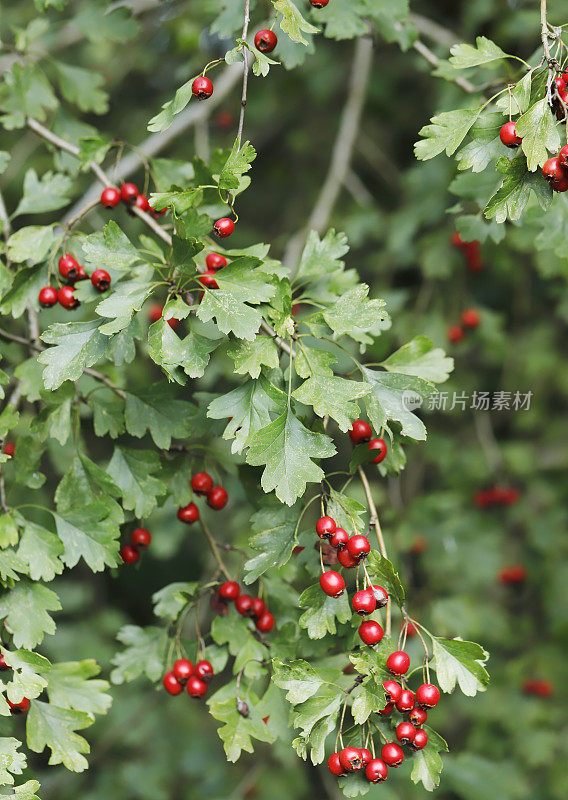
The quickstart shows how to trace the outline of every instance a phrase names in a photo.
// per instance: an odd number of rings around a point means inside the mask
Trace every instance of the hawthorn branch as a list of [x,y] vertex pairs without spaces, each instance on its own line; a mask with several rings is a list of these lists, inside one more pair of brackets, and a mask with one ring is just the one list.
[[[249,70],[248,57],[248,48],[243,45],[243,80],[241,102],[241,106],[239,120],[237,136],[238,147],[240,148],[241,144],[245,112],[247,101],[248,77]],[[245,0],[244,11],[244,23],[241,38],[246,41],[250,19],[250,0]]]
[[218,547],[214,539],[210,530],[201,517],[199,519],[203,531],[207,539],[215,559],[220,569],[223,573],[227,580],[231,580],[231,576],[223,560]]
[[[358,466],[358,473],[364,490],[368,505],[371,514],[370,523],[375,529],[379,546],[380,552],[383,558],[388,558],[386,547],[375,503],[372,494],[368,479],[362,467]],[[386,634],[390,636],[391,628],[391,601],[389,596],[386,608]]]

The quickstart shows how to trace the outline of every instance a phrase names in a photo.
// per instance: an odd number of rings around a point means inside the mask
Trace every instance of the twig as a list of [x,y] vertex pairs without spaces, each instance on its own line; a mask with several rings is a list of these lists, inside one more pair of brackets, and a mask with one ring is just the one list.
[[548,63],[551,58],[548,38],[547,8],[547,0],[541,0],[540,5],[540,14],[541,36],[545,57]]
[[[241,144],[247,98],[248,78],[249,67],[248,62],[248,48],[243,45],[243,80],[241,102],[241,106],[239,120],[237,136],[238,147],[240,148]],[[246,41],[250,19],[250,0],[245,0],[244,11],[244,23],[241,38]]]
[[227,580],[231,580],[231,576],[223,560],[216,543],[208,527],[200,516],[200,522],[203,532],[204,532],[216,561]]
[[[362,467],[358,465],[358,471],[364,490],[371,515],[370,524],[374,526],[378,541],[381,555],[385,558],[388,558],[385,542],[380,524],[377,510],[374,501],[368,479]],[[391,601],[389,596],[386,608],[386,634],[390,636],[391,628]]]
[[[412,46],[425,60],[433,66],[438,66],[440,60],[424,43],[417,39]],[[478,92],[479,90],[476,86],[466,79],[457,76],[453,79],[455,84],[461,88],[466,92],[470,94]]]
[[264,331],[271,337],[280,349],[287,353],[290,357],[295,357],[295,353],[288,343],[278,336],[272,327],[264,320],[263,320],[260,327]]

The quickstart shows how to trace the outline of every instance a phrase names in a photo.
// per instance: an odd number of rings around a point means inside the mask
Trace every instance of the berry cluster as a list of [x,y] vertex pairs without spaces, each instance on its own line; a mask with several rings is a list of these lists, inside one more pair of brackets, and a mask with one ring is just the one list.
[[[543,177],[550,183],[553,190],[562,193],[568,191],[568,145],[565,145],[556,156],[549,158],[545,163],[542,169]],[[566,102],[568,102],[568,92],[567,88],[568,72],[555,79],[555,94],[554,103],[557,115],[560,119],[564,119]],[[521,145],[523,139],[515,132],[515,121],[509,121],[500,128],[500,138],[502,143],[513,150]]]
[[[26,713],[30,706],[30,700],[24,696],[18,703],[15,703],[6,698],[6,701],[12,715],[17,715]],[[10,669],[10,667],[6,662],[3,654],[0,651],[0,671],[6,671]]]
[[117,207],[121,201],[129,208],[135,207],[146,213],[150,214],[157,219],[163,216],[167,212],[167,207],[160,209],[155,209],[150,206],[148,199],[143,193],[140,193],[137,187],[134,183],[128,182],[123,184],[120,189],[112,186],[106,187],[102,192],[100,198],[100,202],[106,209],[113,209]]
[[214,675],[213,668],[210,662],[206,660],[200,660],[194,666],[186,657],[176,660],[171,671],[166,672],[163,678],[163,686],[170,695],[179,695],[185,686],[187,693],[192,697],[198,699],[204,697],[207,691],[207,684]]
[[358,419],[353,422],[351,430],[349,432],[350,440],[356,445],[362,443],[368,442],[368,449],[371,451],[377,451],[376,457],[372,459],[372,463],[377,464],[382,462],[385,458],[387,454],[387,445],[383,438],[372,438],[372,427],[364,420]]
[[542,169],[542,173],[544,177],[550,184],[553,190],[557,192],[564,192],[568,191],[568,145],[566,145],[559,151],[558,155],[548,159],[545,163]]
[[518,489],[514,487],[505,487],[496,485],[487,489],[479,490],[474,496],[474,502],[477,507],[481,509],[486,509],[495,507],[512,505],[518,502],[520,498],[520,493]]
[[464,338],[467,331],[476,329],[479,325],[481,320],[481,316],[478,310],[473,308],[468,308],[463,311],[461,315],[461,324],[457,325],[457,324],[452,325],[448,328],[447,335],[448,341],[452,343],[460,342]]
[[[69,253],[65,253],[58,259],[58,268],[61,278],[68,283],[57,289],[51,286],[46,286],[41,289],[38,296],[39,303],[44,308],[51,308],[58,302],[64,309],[71,310],[79,306],[79,302],[74,293],[74,284],[89,277],[86,273],[84,267]],[[103,269],[95,269],[89,278],[96,291],[103,292],[109,288],[111,281],[109,273]]]
[[451,237],[451,242],[454,247],[462,251],[464,255],[468,269],[472,272],[478,272],[482,270],[484,265],[481,256],[481,246],[479,240],[474,240],[470,242],[464,242],[461,237],[458,231],[454,231]]
[[[195,494],[199,496],[205,496],[207,504],[214,510],[220,510],[224,508],[228,500],[228,493],[221,485],[214,486],[212,477],[206,472],[198,472],[193,475],[191,479],[191,487]],[[189,525],[199,520],[200,515],[198,507],[193,501],[187,505],[179,508],[177,514],[177,518],[181,521]]]
[[247,594],[241,593],[239,585],[236,581],[226,581],[219,587],[219,598],[225,603],[234,602],[236,611],[243,616],[253,619],[257,630],[262,633],[267,633],[271,631],[275,623],[274,615],[269,611],[265,601],[258,597],[252,597]]
[[121,557],[124,563],[129,565],[137,562],[140,557],[140,551],[147,549],[151,542],[151,534],[146,528],[137,528],[132,531],[129,543],[124,543],[120,549]]

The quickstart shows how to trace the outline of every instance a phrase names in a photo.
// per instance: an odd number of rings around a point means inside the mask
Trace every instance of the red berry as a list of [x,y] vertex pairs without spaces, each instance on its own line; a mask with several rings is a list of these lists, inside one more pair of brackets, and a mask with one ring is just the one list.
[[411,621],[405,623],[405,628],[407,637],[410,638],[414,637],[414,636],[418,635],[418,631],[416,627]]
[[337,598],[342,594],[345,588],[345,582],[342,576],[337,571],[326,571],[320,577],[319,582],[324,593],[330,597]]
[[555,78],[555,82],[557,90],[559,94],[563,94],[566,90],[566,84],[565,77],[563,76],[559,76]]
[[60,305],[64,308],[68,310],[72,310],[79,306],[79,302],[76,297],[75,299],[73,287],[67,286],[63,286],[58,289],[57,296],[58,301]]
[[255,597],[252,601],[252,606],[251,608],[252,616],[257,618],[261,617],[266,609],[266,605],[264,601],[259,597]]
[[240,594],[235,601],[235,607],[238,613],[244,616],[250,616],[252,611],[252,599],[250,595],[246,594]]
[[206,660],[201,660],[195,665],[194,674],[203,681],[207,682],[213,677],[214,673],[213,668],[210,662]]
[[79,264],[75,258],[70,253],[65,253],[58,259],[58,267],[60,275],[66,280],[73,282],[77,279]]
[[121,200],[127,204],[131,204],[135,202],[139,194],[137,186],[133,183],[126,182],[122,184],[120,191]]
[[272,629],[274,627],[275,621],[274,615],[268,611],[264,611],[262,615],[258,618],[255,624],[257,630],[263,633],[269,633]]
[[212,509],[219,510],[223,509],[227,503],[228,499],[228,492],[221,486],[214,486],[208,493],[206,502]]
[[414,740],[416,733],[416,729],[413,724],[407,721],[402,721],[396,728],[396,736],[398,740],[402,745],[406,745],[410,744]]
[[336,528],[335,532],[334,532],[329,541],[330,545],[335,548],[339,550],[343,549],[347,544],[349,540],[349,535],[344,529],[340,528]]
[[150,545],[151,541],[151,534],[147,529],[143,528],[135,528],[132,533],[130,542],[133,546],[144,549]]
[[0,652],[0,671],[5,671],[9,669],[11,669],[5,660],[4,656],[5,655]]
[[199,510],[195,503],[191,502],[186,506],[179,508],[177,514],[177,519],[187,524],[191,524],[195,522],[199,519]]
[[149,213],[151,210],[147,197],[143,194],[138,194],[138,196],[136,197],[134,205],[139,209],[144,212]]
[[565,172],[559,157],[552,157],[546,161],[542,169],[542,173],[545,179],[552,183],[552,182],[556,182],[566,177]]
[[522,138],[515,133],[515,121],[509,121],[502,126],[500,130],[500,138],[502,143],[508,147],[514,149],[518,147],[522,142]]
[[407,672],[410,665],[410,659],[407,653],[403,651],[395,651],[387,657],[386,665],[390,672],[397,675],[403,675]]
[[199,495],[206,495],[213,487],[213,478],[206,472],[198,472],[191,477],[191,487],[194,492]]
[[220,218],[215,222],[214,226],[213,231],[217,236],[221,238],[225,238],[229,236],[234,232],[235,228],[235,223],[229,218]]
[[353,611],[363,616],[373,613],[376,608],[376,602],[372,588],[368,588],[356,592],[353,597],[352,602]]
[[150,207],[150,212],[153,217],[157,219],[161,217],[167,212],[168,208],[166,205],[164,208],[158,209]]
[[416,732],[414,739],[410,745],[413,750],[417,751],[423,749],[426,745],[428,741],[428,736],[425,730],[419,728]]
[[464,337],[464,332],[461,326],[457,325],[451,325],[447,331],[447,338],[450,343],[457,343],[461,341]]
[[526,694],[530,694],[545,698],[554,695],[554,686],[550,680],[527,679],[523,685],[523,690]]
[[111,276],[106,270],[102,269],[97,269],[92,273],[91,278],[91,282],[94,287],[100,292],[104,292],[109,288],[111,281]]
[[189,695],[194,698],[198,699],[202,697],[206,694],[207,690],[207,685],[205,682],[195,675],[192,675],[188,680],[186,685],[186,689]]
[[455,230],[457,231],[452,232],[450,237],[450,241],[453,246],[457,248],[464,248],[465,244],[460,235],[459,231]]
[[368,422],[358,419],[352,423],[352,428],[349,432],[350,439],[355,444],[369,441],[372,435],[372,429]]
[[381,753],[383,761],[389,766],[397,767],[404,761],[404,753],[400,745],[393,743],[387,743],[382,748]]
[[7,441],[9,442],[5,442],[3,449],[4,454],[5,454],[10,457],[13,457],[15,453],[15,443],[11,442]]
[[57,290],[50,286],[46,286],[41,289],[39,293],[38,298],[40,305],[44,308],[48,308],[52,307],[56,304],[57,300]]
[[462,323],[464,327],[473,329],[478,327],[480,323],[481,317],[479,311],[472,308],[470,308],[463,311],[461,317]]
[[336,523],[330,516],[324,516],[317,520],[316,527],[316,531],[317,535],[321,538],[330,538],[335,533],[336,529]]
[[208,270],[216,271],[221,269],[227,266],[228,262],[226,258],[222,255],[214,252],[212,252],[207,255],[205,260]]
[[396,702],[399,698],[402,692],[402,687],[396,682],[390,679],[382,683],[385,693],[385,697],[388,702]]
[[230,601],[236,600],[240,593],[240,588],[238,583],[234,581],[226,581],[220,586],[219,591],[220,596],[225,600]]
[[199,76],[192,82],[192,94],[199,100],[207,99],[213,94],[213,85],[210,79],[205,76]]
[[383,716],[389,715],[392,711],[394,707],[394,702],[390,702],[386,704],[384,708],[379,711],[379,714]]
[[352,558],[358,561],[366,557],[370,551],[370,544],[366,536],[358,534],[350,538],[347,544],[347,548],[349,553]]
[[337,551],[337,558],[339,562],[343,567],[348,568],[352,568],[358,565],[358,561],[352,557],[348,551],[347,547],[345,547]]
[[365,769],[365,775],[369,782],[374,783],[382,782],[387,779],[388,770],[387,766],[383,760],[374,758],[368,763]]
[[205,287],[211,289],[217,289],[219,288],[218,284],[215,279],[215,271],[211,270],[207,270],[198,277],[199,282]]
[[329,2],[329,0],[309,0],[310,4],[316,9],[320,9],[326,6]]
[[385,589],[381,586],[377,585],[372,585],[370,588],[372,589],[376,603],[377,610],[386,606],[389,598],[388,594]]
[[79,264],[77,268],[77,276],[76,281],[79,281],[87,279],[88,277],[85,271],[85,269],[83,265]]
[[513,565],[501,569],[498,574],[499,582],[503,584],[520,584],[524,583],[527,577],[527,569],[522,565]]
[[254,45],[260,52],[269,53],[273,51],[277,44],[277,35],[271,30],[265,29],[257,32],[254,38]]
[[440,691],[434,684],[421,684],[416,691],[416,702],[423,708],[429,709],[434,707],[438,704],[440,697]]
[[328,768],[331,773],[336,776],[341,776],[345,774],[345,771],[340,762],[339,757],[339,753],[333,753],[328,760]]
[[182,684],[178,681],[173,672],[174,671],[169,671],[164,675],[163,680],[163,685],[167,692],[172,695],[179,695],[183,690]]
[[14,703],[7,699],[7,702],[10,709],[10,713],[14,715],[22,714],[27,712],[30,706],[30,702],[29,699],[24,697],[20,702]]
[[132,564],[136,563],[139,559],[139,553],[137,549],[133,546],[129,544],[124,544],[120,549],[120,554],[122,559],[125,564]]
[[409,721],[416,727],[423,725],[427,719],[427,712],[422,708],[416,707],[411,710],[408,716]]
[[397,709],[402,713],[411,711],[415,706],[415,697],[413,692],[407,689],[403,689],[398,700],[397,700],[395,704]]
[[181,685],[185,684],[194,671],[193,664],[187,659],[183,658],[175,661],[172,671],[175,678]]
[[119,204],[121,197],[120,191],[114,187],[106,187],[102,192],[100,197],[100,201],[103,206],[109,209],[115,208]]
[[568,167],[568,145],[564,145],[559,152],[558,156],[561,166],[565,168]]
[[148,317],[151,322],[155,322],[162,318],[163,308],[160,304],[153,304],[148,311]]
[[360,752],[360,756],[361,764],[362,768],[364,768],[371,762],[372,758],[372,753],[366,748],[361,748],[359,752]]
[[370,441],[368,446],[368,450],[373,451],[377,451],[377,455],[372,461],[372,463],[377,464],[382,462],[385,458],[387,454],[387,446],[385,441],[381,438],[375,438]]
[[353,747],[346,747],[339,752],[339,762],[346,772],[353,772],[358,770],[361,766],[360,749]]
[[359,627],[359,635],[361,639],[366,645],[373,646],[382,640],[384,632],[381,626],[375,620],[369,620],[361,623]]
[[551,186],[554,191],[561,193],[568,191],[568,175],[558,180],[551,181]]

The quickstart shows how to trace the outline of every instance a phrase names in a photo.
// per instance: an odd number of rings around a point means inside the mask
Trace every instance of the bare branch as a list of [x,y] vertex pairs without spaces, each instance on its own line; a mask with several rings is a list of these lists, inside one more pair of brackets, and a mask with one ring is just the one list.
[[[238,145],[240,148],[244,123],[245,110],[247,101],[248,75],[249,70],[248,57],[249,55],[247,47],[243,47],[243,81],[241,103],[241,107],[238,126],[237,139]],[[241,38],[246,41],[250,19],[250,0],[245,0],[244,13],[244,23]]]

